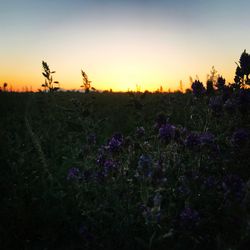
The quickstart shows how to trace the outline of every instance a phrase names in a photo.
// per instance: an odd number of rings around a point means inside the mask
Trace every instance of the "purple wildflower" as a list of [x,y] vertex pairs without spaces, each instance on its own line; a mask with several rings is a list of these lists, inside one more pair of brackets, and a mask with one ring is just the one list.
[[121,133],[117,132],[115,133],[114,133],[112,137],[116,139],[117,140],[121,141],[122,142],[123,141],[123,137]]
[[168,143],[173,139],[174,139],[175,135],[175,129],[176,131],[175,127],[169,124],[166,124],[162,126],[159,130],[159,137],[164,141]]
[[120,147],[121,145],[121,141],[118,140],[114,138],[111,138],[111,139],[108,144],[110,151],[115,152],[113,151],[117,151]]
[[117,152],[120,148],[123,143],[123,138],[121,134],[119,133],[117,133],[113,135],[111,139],[110,139],[108,143],[108,147],[111,152]]

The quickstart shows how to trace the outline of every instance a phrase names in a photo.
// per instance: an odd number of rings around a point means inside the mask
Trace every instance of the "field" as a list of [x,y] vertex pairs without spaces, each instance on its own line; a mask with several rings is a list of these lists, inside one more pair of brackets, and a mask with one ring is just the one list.
[[250,243],[250,142],[249,90],[228,88],[229,87],[214,93],[146,93],[76,93],[72,92],[30,93],[0,93],[0,202],[0,249],[46,250],[53,249],[198,249],[246,250]]

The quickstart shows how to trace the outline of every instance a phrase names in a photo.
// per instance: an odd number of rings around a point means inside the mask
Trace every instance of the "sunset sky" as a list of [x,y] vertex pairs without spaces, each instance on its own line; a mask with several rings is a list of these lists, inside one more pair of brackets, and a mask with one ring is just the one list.
[[237,61],[245,48],[250,53],[250,19],[249,15],[250,5],[250,0],[42,0],[0,0],[0,85],[5,81],[17,89],[32,86],[33,90],[37,90],[44,81],[42,74],[42,60],[46,61],[52,70],[56,70],[55,79],[61,83],[61,87],[67,89],[78,89],[82,83],[81,76],[81,68],[87,73],[95,88],[99,89],[128,90],[134,90],[138,84],[142,90],[155,90],[161,85],[166,89],[177,89],[181,79],[185,87],[189,87],[189,76],[198,76],[203,82],[213,65],[228,81],[232,81]]

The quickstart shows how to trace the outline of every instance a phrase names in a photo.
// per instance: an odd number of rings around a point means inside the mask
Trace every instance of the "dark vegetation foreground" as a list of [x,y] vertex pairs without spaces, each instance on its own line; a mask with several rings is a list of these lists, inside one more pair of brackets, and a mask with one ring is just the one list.
[[200,249],[245,250],[250,246],[250,157],[249,142],[250,136],[249,91],[245,89],[224,89],[220,92],[205,94],[201,92],[196,95],[194,87],[194,93],[155,94],[145,93],[132,94],[104,93],[0,93],[0,244],[0,249],[35,249],[39,250],[52,249]]

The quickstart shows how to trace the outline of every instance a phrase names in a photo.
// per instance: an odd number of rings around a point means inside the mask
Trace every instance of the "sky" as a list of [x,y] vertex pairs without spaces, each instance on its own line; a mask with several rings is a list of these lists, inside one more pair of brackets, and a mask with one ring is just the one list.
[[147,90],[153,91],[162,86],[164,90],[174,90],[178,88],[181,79],[185,88],[190,87],[189,77],[198,75],[199,79],[204,82],[213,65],[228,82],[233,81],[237,61],[244,49],[250,52],[250,21],[249,14],[250,0],[102,0],[0,0],[0,84],[6,82],[14,88],[21,90],[26,87],[37,90],[44,81],[42,74],[42,61],[47,62],[51,69],[56,71],[53,78],[60,82],[61,87],[65,89],[78,89],[82,83],[81,69],[86,72],[93,85],[96,89],[119,91],[135,90],[137,85],[142,91]]

